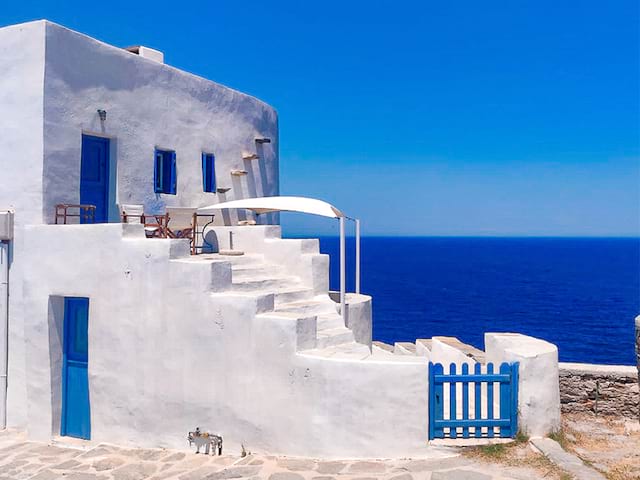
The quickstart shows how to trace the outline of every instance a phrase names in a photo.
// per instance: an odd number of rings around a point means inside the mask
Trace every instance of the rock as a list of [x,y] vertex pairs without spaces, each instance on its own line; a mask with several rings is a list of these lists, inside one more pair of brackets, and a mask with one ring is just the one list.
[[543,453],[547,458],[561,469],[581,480],[605,480],[605,477],[597,471],[585,465],[578,457],[563,450],[560,444],[549,438],[535,438],[531,440],[531,444]]

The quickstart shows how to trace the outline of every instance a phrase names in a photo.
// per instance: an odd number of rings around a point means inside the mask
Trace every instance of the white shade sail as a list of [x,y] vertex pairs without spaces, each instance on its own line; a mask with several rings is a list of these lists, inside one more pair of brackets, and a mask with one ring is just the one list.
[[286,196],[273,196],[271,197],[264,197],[250,198],[225,202],[199,208],[198,212],[204,212],[212,210],[229,209],[245,209],[253,211],[258,214],[283,211],[296,212],[317,215],[332,218],[340,218],[345,216],[341,211],[332,205],[321,200],[306,197]]

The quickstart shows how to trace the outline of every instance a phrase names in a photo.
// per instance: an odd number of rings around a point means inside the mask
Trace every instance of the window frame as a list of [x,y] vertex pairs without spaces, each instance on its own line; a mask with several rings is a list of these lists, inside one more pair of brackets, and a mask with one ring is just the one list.
[[176,154],[174,150],[161,149],[156,147],[154,151],[154,192],[161,194],[169,194],[176,195],[177,191],[177,177]]
[[206,193],[216,193],[217,181],[216,183],[215,162],[215,154],[208,152],[201,152],[202,170],[202,181],[203,191]]

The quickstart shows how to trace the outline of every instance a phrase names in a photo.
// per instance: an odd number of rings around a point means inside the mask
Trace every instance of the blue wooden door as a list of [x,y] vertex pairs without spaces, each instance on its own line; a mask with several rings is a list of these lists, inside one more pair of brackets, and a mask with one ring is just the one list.
[[89,298],[66,297],[64,308],[64,325],[62,391],[61,435],[86,439],[90,439],[91,430],[90,417],[90,402],[88,378],[88,320]]
[[[81,165],[80,188],[80,204],[96,205],[95,218],[95,223],[104,223],[108,221],[108,202],[109,180],[109,140],[104,138],[82,135],[82,142]],[[82,217],[80,222],[84,223]]]

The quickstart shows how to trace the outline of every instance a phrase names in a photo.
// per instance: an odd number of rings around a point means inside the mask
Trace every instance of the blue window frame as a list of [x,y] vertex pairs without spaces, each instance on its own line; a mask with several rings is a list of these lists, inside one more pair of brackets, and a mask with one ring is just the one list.
[[177,179],[176,172],[176,155],[174,151],[155,149],[155,156],[154,179],[154,191],[157,193],[176,194],[176,183]]
[[214,154],[210,153],[206,153],[202,152],[202,168],[203,188],[204,192],[216,192],[215,164],[215,158]]

